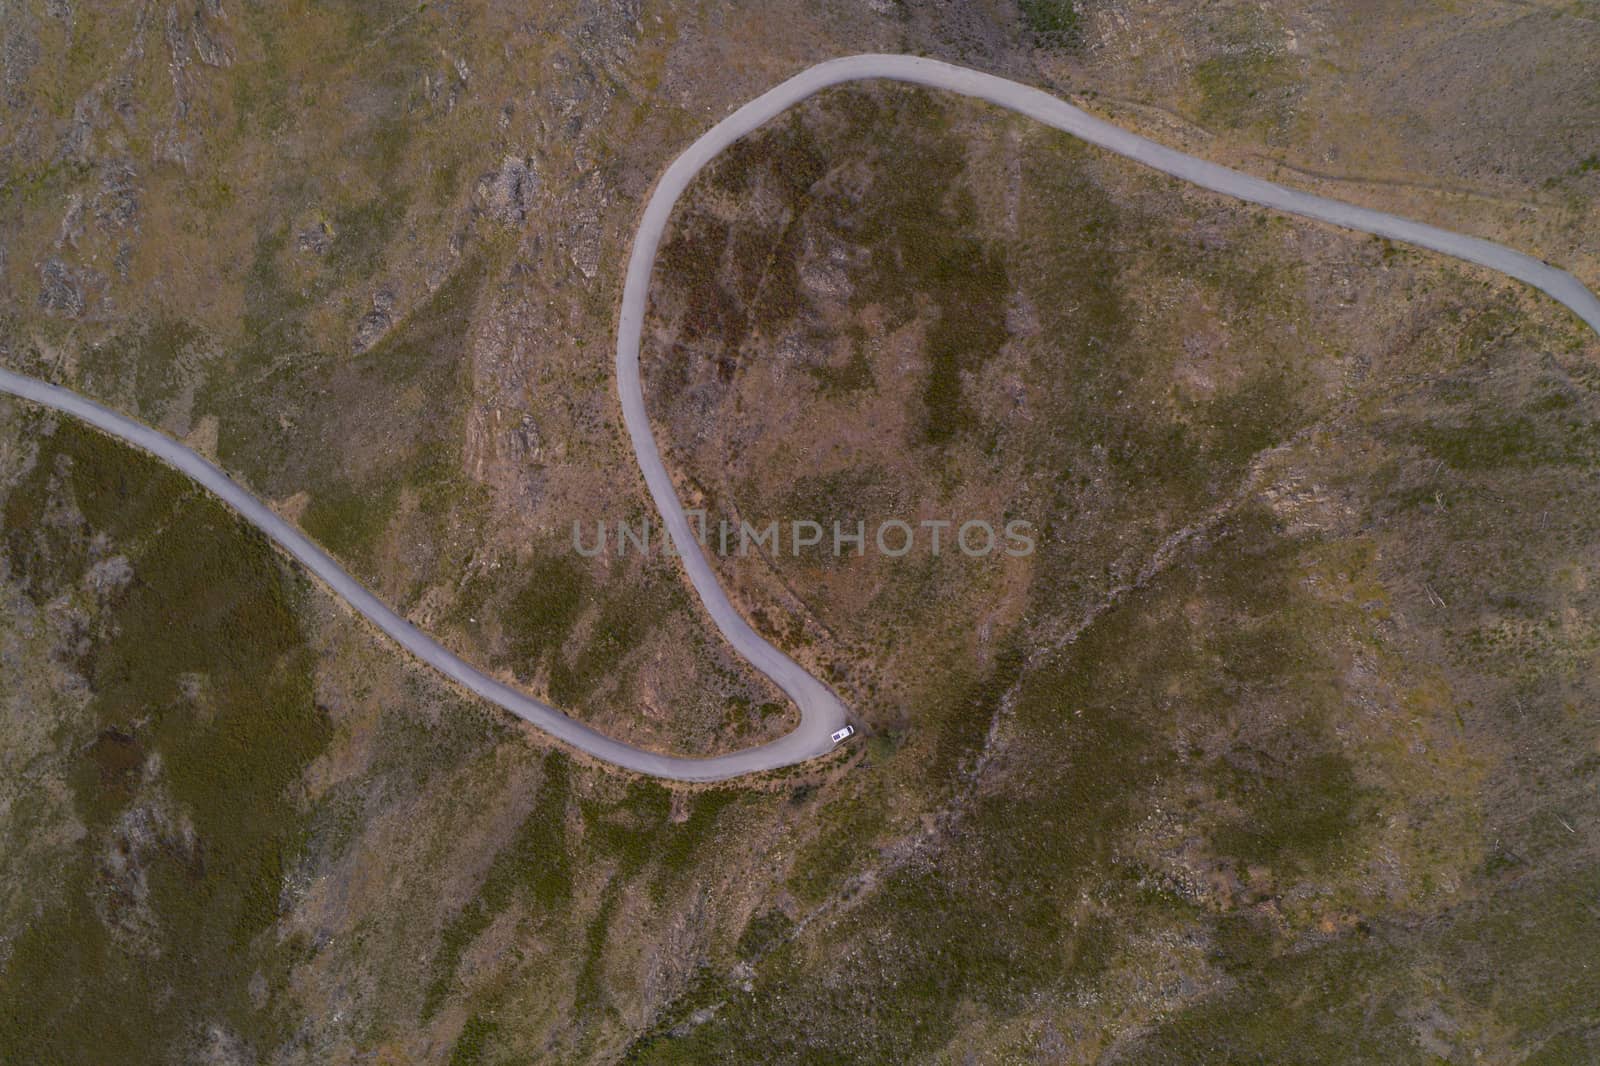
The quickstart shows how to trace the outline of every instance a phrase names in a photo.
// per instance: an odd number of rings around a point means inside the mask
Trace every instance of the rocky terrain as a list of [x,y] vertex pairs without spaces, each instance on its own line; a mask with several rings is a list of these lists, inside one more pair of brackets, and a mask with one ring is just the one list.
[[[161,468],[63,420],[0,405],[0,1061],[165,1062],[1583,1062],[1598,1055],[1600,727],[1593,710],[1597,341],[1557,308],[1494,275],[1207,196],[982,107],[907,88],[830,91],[731,151],[690,190],[660,259],[643,361],[657,434],[685,495],[736,521],[973,517],[1031,522],[1038,549],[1027,556],[752,554],[718,563],[751,623],[835,683],[864,728],[849,764],[704,790],[675,790],[591,767],[401,659],[213,503]],[[0,364],[65,383],[189,440],[302,526],[384,597],[469,657],[631,742],[688,753],[730,750],[783,731],[793,712],[723,646],[670,560],[570,551],[571,525],[650,514],[611,389],[612,321],[634,215],[664,163],[726,110],[810,62],[854,50],[917,51],[1033,82],[1166,143],[1272,178],[1525,247],[1600,287],[1600,11],[1592,4],[941,4],[176,5],[0,1]]]

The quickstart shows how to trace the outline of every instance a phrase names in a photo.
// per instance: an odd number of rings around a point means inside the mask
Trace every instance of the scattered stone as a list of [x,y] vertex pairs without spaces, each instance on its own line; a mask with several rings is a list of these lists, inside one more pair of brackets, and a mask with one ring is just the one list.
[[119,554],[97,562],[86,572],[85,581],[90,590],[100,597],[126,586],[133,577],[133,568],[126,556]]
[[27,98],[24,86],[31,71],[40,60],[42,52],[39,43],[26,19],[12,17],[12,13],[8,12],[6,21],[3,47],[0,47],[0,68],[3,72],[7,103],[14,108],[19,108]]
[[154,141],[154,155],[159,162],[170,163],[186,171],[191,170],[198,151],[198,139],[174,128],[157,132]]
[[249,1046],[236,1034],[219,1023],[213,1022],[207,1026],[203,1040],[198,1061],[209,1066],[243,1066],[258,1060]]
[[76,247],[84,229],[82,194],[75,192],[70,195],[58,232],[56,243],[58,248],[64,245]]
[[854,292],[854,286],[844,266],[832,259],[809,259],[800,267],[799,280],[802,286],[815,297],[837,300],[848,300]]
[[134,78],[130,73],[125,72],[113,80],[108,89],[109,106],[125,126],[132,130],[135,126],[138,111]]
[[539,188],[539,180],[529,159],[508,155],[497,172],[480,180],[478,188],[479,196],[485,203],[488,214],[497,221],[509,225],[516,225],[524,221],[532,208]]
[[543,457],[541,437],[532,414],[524,414],[512,432],[517,444],[519,457],[535,463],[542,461]]
[[102,169],[101,187],[95,198],[95,217],[103,229],[121,229],[133,224],[138,218],[138,204],[136,184],[136,171],[126,160],[106,164]]
[[297,246],[300,251],[320,256],[325,254],[331,245],[333,234],[331,229],[325,221],[318,221],[298,235]]
[[81,163],[88,162],[92,154],[92,143],[95,129],[103,123],[101,103],[98,89],[91,89],[74,103],[73,115],[62,141],[61,154],[64,159]]
[[49,259],[41,269],[41,289],[38,303],[46,312],[75,318],[82,314],[85,304],[82,280],[72,269],[59,259]]
[[178,9],[175,5],[167,8],[164,25],[164,35],[174,67],[179,71],[187,66],[189,59],[189,47],[187,36],[184,32]]
[[358,324],[352,346],[355,354],[361,354],[371,349],[389,329],[393,323],[393,310],[395,306],[395,298],[392,292],[385,290],[380,290],[372,296],[372,309],[362,318]]
[[204,64],[216,68],[224,68],[232,66],[233,57],[226,44],[218,40],[198,18],[192,27],[192,36],[196,53]]
[[574,225],[565,237],[571,261],[587,280],[597,276],[601,253],[599,212],[593,205],[585,204],[574,213]]
[[1007,331],[1010,335],[1018,337],[1032,337],[1038,335],[1043,327],[1036,309],[1025,293],[1019,290],[1008,302],[1005,321]]
[[[174,817],[161,801],[151,798],[126,809],[113,828],[107,846],[99,853],[97,865],[103,890],[94,900],[102,922],[122,948],[151,956],[159,954],[159,921],[149,900],[148,865],[158,857],[168,858],[196,870],[203,861],[195,828],[187,816]],[[99,743],[138,750],[136,736],[106,729]],[[160,775],[160,757],[154,754],[146,759],[140,775],[146,782]]]

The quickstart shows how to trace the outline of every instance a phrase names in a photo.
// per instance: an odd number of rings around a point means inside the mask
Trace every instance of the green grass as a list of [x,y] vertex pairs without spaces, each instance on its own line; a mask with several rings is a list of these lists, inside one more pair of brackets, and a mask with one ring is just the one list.
[[1288,100],[1299,79],[1289,60],[1280,52],[1274,37],[1276,32],[1262,13],[1248,8],[1238,8],[1226,13],[1218,34],[1221,51],[1197,65],[1192,76],[1200,95],[1199,119],[1202,123],[1236,129],[1281,123],[1288,117]]
[[1587,962],[1600,947],[1600,924],[1594,917],[1595,877],[1589,872],[1557,875],[1469,902],[1438,922],[1408,926],[1387,924],[1300,951],[1278,951],[1271,930],[1242,915],[1218,923],[1216,951],[1233,978],[1230,989],[1182,1011],[1129,1049],[1124,1061],[1155,1066],[1202,1054],[1206,1061],[1335,1064],[1366,1062],[1430,1064],[1445,1061],[1420,1045],[1415,1018],[1437,1005],[1449,1025],[1435,1034],[1453,1049],[1448,1060],[1473,1058],[1471,1047],[1510,1039],[1515,1061],[1562,1063],[1588,1061],[1594,1046],[1583,1034],[1600,1022],[1595,1006],[1600,976]]
[[[962,182],[967,167],[962,139],[951,129],[942,101],[914,93],[890,98],[889,104],[874,96],[840,94],[833,107],[850,116],[853,136],[875,147],[877,179],[863,209],[850,226],[851,237],[872,249],[871,264],[859,273],[857,302],[879,302],[903,320],[917,314],[923,299],[937,309],[924,339],[929,370],[922,388],[921,434],[926,444],[945,444],[973,427],[975,417],[964,397],[963,375],[978,371],[1009,339],[1004,316],[1011,287],[1005,253],[979,236],[975,198]],[[836,226],[841,226],[844,204],[835,204]]]
[[725,1000],[729,992],[721,978],[709,967],[702,966],[695,970],[685,989],[659,1012],[653,1025],[635,1038],[625,1051],[620,1061],[628,1066],[651,1064],[658,1066],[695,1066],[702,1061],[692,1043],[675,1039],[675,1033],[696,1011]]
[[1472,413],[1462,422],[1452,424],[1441,420],[1417,428],[1414,439],[1429,452],[1458,471],[1490,471],[1508,467],[1523,468],[1546,465],[1593,465],[1600,442],[1600,426],[1588,421],[1561,422],[1551,425],[1551,419],[1538,417],[1542,412],[1495,414]]
[[[820,541],[801,550],[800,557],[810,565],[839,566],[856,551],[852,544],[843,543],[837,556],[833,549],[833,523],[838,522],[841,535],[853,535],[858,523],[865,523],[867,531],[866,552],[871,550],[872,531],[879,521],[895,513],[896,487],[887,469],[865,463],[825,473],[800,473],[780,487],[752,483],[740,494],[749,499],[761,501],[759,514],[745,518],[756,530],[773,521],[779,522],[779,556],[794,556],[792,521],[814,521],[823,528]],[[736,536],[730,534],[730,546],[737,543]]]
[[585,844],[592,849],[591,859],[614,862],[619,878],[630,878],[636,875],[658,854],[660,841],[670,813],[671,795],[665,788],[651,781],[633,781],[620,800],[595,798],[585,802],[582,806],[586,828]]
[[[1332,864],[1361,854],[1369,807],[1381,800],[1353,780],[1350,757],[1322,726],[1328,681],[1341,667],[1320,641],[1346,622],[1306,602],[1296,561],[1298,549],[1265,514],[1246,513],[1191,560],[1100,618],[1070,646],[1026,673],[1013,657],[972,688],[971,701],[988,707],[1016,682],[1002,772],[973,797],[963,816],[914,862],[882,877],[862,902],[828,921],[829,951],[783,943],[784,921],[764,914],[743,935],[736,954],[761,957],[753,993],[722,987],[715,996],[728,1002],[712,1021],[684,1033],[657,1033],[635,1052],[639,1062],[738,1062],[758,1048],[768,1062],[922,1061],[935,1057],[966,1011],[1000,1024],[1044,995],[1059,996],[1090,987],[1116,962],[1126,938],[1203,918],[1189,903],[1146,884],[1148,872],[1130,859],[1133,837],[1164,782],[1179,772],[1174,730],[1225,721],[1235,705],[1273,693],[1308,715],[1272,750],[1301,753],[1262,772],[1233,769],[1230,800],[1248,813],[1209,832],[1206,845],[1238,863],[1267,862],[1289,877],[1304,861]],[[851,874],[871,865],[894,791],[877,794],[861,782],[814,814],[818,832],[797,854],[786,889],[806,908],[834,897]],[[982,741],[990,719],[985,713],[949,715],[954,733],[941,760],[955,774]],[[1215,667],[1246,635],[1265,644],[1258,674],[1219,680]],[[1238,941],[1242,965],[1254,966],[1279,946],[1272,938]]]
[[[1244,818],[1221,826],[1211,839],[1217,850],[1246,864],[1307,864],[1338,853],[1346,835],[1357,832],[1365,819],[1366,791],[1358,782],[1350,758],[1338,751],[1322,751],[1284,760],[1265,751],[1249,752],[1248,771],[1239,765],[1225,765],[1217,771],[1224,781],[1223,790],[1249,812]],[[1293,737],[1281,738],[1275,748],[1292,747]]]
[[[551,697],[559,704],[576,705],[591,694],[602,682],[619,676],[623,659],[671,617],[682,617],[687,607],[686,594],[680,582],[663,566],[652,564],[631,578],[632,588],[619,581],[608,582],[606,593],[600,598],[597,615],[588,631],[586,641],[573,657],[554,656],[549,685]],[[613,564],[621,571],[621,560]]]
[[[978,237],[975,200],[960,182],[966,168],[963,141],[951,129],[943,103],[919,93],[880,94],[840,89],[825,96],[822,107],[839,129],[824,151],[810,123],[797,113],[762,135],[734,145],[712,165],[706,181],[726,193],[743,196],[758,185],[782,196],[789,215],[781,224],[735,226],[690,206],[663,246],[659,269],[680,286],[686,307],[681,321],[685,347],[710,351],[724,380],[731,377],[747,337],[774,337],[797,320],[807,304],[796,269],[805,232],[837,232],[872,250],[869,264],[851,269],[857,304],[878,303],[892,310],[891,329],[933,307],[927,333],[928,372],[916,421],[920,443],[943,445],[972,428],[975,418],[964,395],[963,376],[981,368],[1006,341],[1005,312],[1010,286],[1004,253]],[[860,337],[844,365],[809,368],[820,389],[847,396],[873,380]],[[870,195],[861,198],[820,182],[834,159],[872,157],[875,176]],[[682,385],[686,364],[678,352],[659,400],[670,403]]]
[[705,847],[716,835],[716,827],[727,811],[746,797],[740,790],[728,788],[716,788],[695,792],[689,800],[689,814],[682,823],[672,827],[660,844],[659,855],[661,878],[657,896],[664,894],[664,889],[678,882],[690,872],[695,861],[703,856]]
[[321,545],[340,558],[363,560],[369,558],[393,516],[398,502],[399,483],[391,482],[363,490],[348,482],[330,479],[310,500],[300,518],[301,528]]
[[556,751],[545,758],[544,779],[534,806],[507,845],[497,853],[477,893],[446,923],[432,965],[433,977],[425,997],[422,1015],[425,1020],[433,1015],[454,990],[456,969],[462,954],[499,914],[518,902],[540,915],[557,914],[571,902],[573,891],[573,867],[567,844],[566,824],[571,795],[568,757]]
[[1194,79],[1201,93],[1200,119],[1204,123],[1236,128],[1248,125],[1262,109],[1265,95],[1272,89],[1287,82],[1286,62],[1280,57],[1264,50],[1253,49],[1242,53],[1217,56],[1202,62],[1195,68]]
[[536,557],[526,570],[527,578],[521,589],[500,609],[500,621],[507,634],[515,669],[529,672],[541,657],[558,649],[594,594],[590,577],[579,560],[571,555],[557,552]]
[[[136,578],[112,601],[83,654],[81,668],[90,682],[89,737],[69,775],[87,831],[58,906],[45,910],[17,939],[0,981],[0,1059],[99,1062],[108,1046],[128,1063],[169,1061],[196,1014],[217,1019],[249,1043],[277,1040],[277,1014],[253,1006],[246,987],[259,970],[273,988],[296,950],[263,936],[277,920],[282,880],[303,843],[305,821],[291,788],[330,738],[329,722],[312,695],[311,658],[296,611],[302,587],[279,563],[267,542],[175,473],[69,422],[42,443],[40,469],[67,472],[53,488],[39,480],[17,487],[6,504],[9,555],[21,535],[15,523],[37,507],[40,492],[73,500],[86,519],[80,535],[103,534],[130,556]],[[150,956],[112,936],[99,916],[128,912],[97,874],[97,853],[110,845],[116,821],[136,802],[154,804],[193,826],[194,842],[171,827],[137,856],[145,871],[160,953]],[[56,566],[56,587],[71,586],[86,558],[79,552],[35,555],[26,566]],[[183,695],[186,677],[204,678],[203,708]],[[160,756],[155,788],[140,783]],[[97,990],[92,1002],[78,994],[87,986]]]
[[1081,44],[1083,35],[1082,15],[1077,0],[1019,0],[1019,8],[1024,27],[1043,46],[1055,48],[1071,48]]
[[81,374],[84,388],[99,395],[113,397],[126,396],[131,402],[132,409],[148,420],[160,419],[182,385],[183,357],[186,348],[202,340],[203,335],[197,327],[180,319],[160,317],[135,324],[106,342],[89,347],[83,354]]
[[404,217],[405,203],[386,194],[364,204],[340,210],[331,219],[333,238],[327,254],[330,267],[349,278],[359,279],[369,277],[377,267],[384,250],[394,238]]
[[757,960],[777,945],[788,939],[794,928],[794,922],[782,911],[770,910],[752,917],[741,934],[735,948],[736,955],[742,960],[750,961]]
[[620,900],[621,878],[613,878],[607,884],[601,895],[598,909],[583,931],[581,961],[573,989],[573,1009],[578,1012],[594,1012],[607,998],[604,977],[603,952]]
[[499,1030],[497,1023],[478,1014],[469,1017],[451,1050],[448,1066],[483,1066],[491,1061],[486,1056]]
[[[460,455],[464,415],[464,346],[471,314],[495,252],[485,247],[470,255],[427,301],[412,309],[373,349],[356,358],[312,351],[303,322],[313,303],[280,274],[278,260],[285,242],[281,234],[261,238],[247,291],[244,347],[210,363],[195,408],[219,416],[218,453],[224,467],[241,475],[258,493],[280,499],[305,491],[310,497],[303,521],[309,533],[370,584],[383,584],[376,551],[408,492],[417,499],[415,540],[449,544],[452,532],[480,521],[485,490],[461,474]],[[419,574],[413,582],[424,585],[431,575]]]
[[816,828],[807,844],[797,853],[786,886],[804,905],[815,906],[841,887],[843,883],[872,853],[874,841],[888,820],[879,796],[862,797],[846,796],[821,807],[815,814]]
[[842,365],[827,364],[806,366],[806,370],[824,394],[834,399],[841,399],[870,390],[876,386],[877,382],[872,361],[868,353],[866,337],[859,331],[855,331],[850,356]]

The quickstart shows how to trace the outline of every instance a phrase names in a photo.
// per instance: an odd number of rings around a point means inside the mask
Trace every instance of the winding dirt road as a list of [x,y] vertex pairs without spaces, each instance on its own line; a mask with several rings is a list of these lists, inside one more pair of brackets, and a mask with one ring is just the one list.
[[65,389],[0,369],[0,391],[76,417],[162,460],[210,490],[320,578],[338,596],[410,652],[462,686],[599,760],[647,775],[683,781],[714,781],[795,764],[832,750],[831,734],[846,722],[845,707],[828,687],[756,633],[728,600],[691,528],[651,433],[640,382],[639,349],[651,273],[673,207],[697,173],[726,147],[802,100],[826,88],[853,81],[887,79],[949,91],[990,102],[1175,177],[1248,202],[1429,249],[1499,271],[1547,293],[1600,333],[1600,301],[1572,275],[1501,245],[1277,185],[1173,150],[1093,117],[1055,97],[1020,83],[930,59],[895,55],[859,55],[814,65],[738,109],[705,133],[668,167],[645,206],[630,258],[618,327],[616,366],[620,400],[639,466],[699,597],[720,631],[735,649],[793,699],[801,712],[801,725],[778,741],[705,760],[644,751],[602,734],[482,672],[409,623],[349,575],[330,556],[202,456],[156,430]]

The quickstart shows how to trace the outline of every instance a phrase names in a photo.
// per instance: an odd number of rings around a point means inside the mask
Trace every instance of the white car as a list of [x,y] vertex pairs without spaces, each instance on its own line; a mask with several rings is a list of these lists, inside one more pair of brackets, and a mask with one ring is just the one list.
[[832,733],[831,737],[833,744],[838,744],[855,734],[854,726],[847,725],[842,728]]

